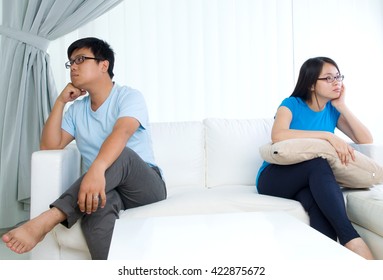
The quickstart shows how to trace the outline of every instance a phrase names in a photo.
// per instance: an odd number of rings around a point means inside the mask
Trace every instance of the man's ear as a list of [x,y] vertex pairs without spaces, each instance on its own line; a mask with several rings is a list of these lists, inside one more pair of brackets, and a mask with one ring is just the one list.
[[109,62],[108,60],[104,60],[100,62],[102,65],[102,70],[103,72],[107,72],[109,67]]

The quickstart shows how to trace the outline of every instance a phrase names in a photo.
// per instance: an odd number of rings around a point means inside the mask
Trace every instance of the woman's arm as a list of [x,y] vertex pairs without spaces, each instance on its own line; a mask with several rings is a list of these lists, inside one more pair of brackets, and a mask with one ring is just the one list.
[[338,121],[337,125],[338,129],[342,131],[346,135],[353,141],[358,144],[369,144],[373,142],[373,138],[370,132],[366,126],[346,107],[342,109],[341,115]]
[[336,108],[341,115],[338,120],[337,127],[345,134],[357,144],[368,144],[373,142],[373,138],[370,132],[366,126],[349,110],[345,103],[345,87],[343,83],[339,98],[335,99],[331,101],[332,105]]
[[298,138],[314,138],[321,139],[329,141],[333,136],[333,134],[329,132],[321,131],[300,130],[290,129],[290,124],[292,120],[292,115],[291,110],[284,106],[281,106],[277,111],[272,129],[271,138],[273,143],[289,139]]
[[290,110],[285,106],[281,106],[277,111],[276,115],[272,129],[271,137],[273,143],[289,139],[298,138],[311,138],[322,139],[328,141],[335,149],[342,163],[347,165],[350,159],[355,160],[354,149],[345,141],[333,133],[324,131],[297,130],[289,128],[292,118],[292,114]]

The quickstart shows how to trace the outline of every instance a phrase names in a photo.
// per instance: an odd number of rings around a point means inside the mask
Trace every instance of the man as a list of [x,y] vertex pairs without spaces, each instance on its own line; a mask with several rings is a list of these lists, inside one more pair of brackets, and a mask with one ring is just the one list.
[[[47,233],[60,223],[69,228],[81,218],[81,225],[92,259],[107,259],[115,221],[118,217],[119,211],[159,201],[166,198],[166,187],[154,159],[148,127],[149,122],[146,105],[143,97],[139,92],[128,87],[121,87],[113,82],[114,52],[107,43],[96,38],[85,38],[76,41],[69,46],[66,67],[70,70],[71,82],[66,86],[58,97],[42,132],[41,149],[62,149],[75,139],[83,159],[85,173],[64,193],[50,205],[50,209],[37,217],[3,235],[2,239],[10,249],[18,253],[24,253],[33,249],[36,244],[42,240]],[[68,109],[63,117],[64,108],[67,102],[75,101]]]

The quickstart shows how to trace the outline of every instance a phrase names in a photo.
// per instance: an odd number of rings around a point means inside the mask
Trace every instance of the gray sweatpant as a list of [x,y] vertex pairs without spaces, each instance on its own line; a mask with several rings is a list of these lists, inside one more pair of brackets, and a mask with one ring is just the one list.
[[100,208],[95,212],[88,214],[81,212],[77,204],[80,185],[83,178],[82,176],[65,192],[54,202],[49,207],[56,207],[66,214],[67,218],[62,224],[68,228],[72,227],[81,217],[81,225],[92,259],[107,259],[115,221],[119,216],[119,211],[152,203],[166,199],[166,186],[157,167],[151,167],[145,162],[131,149],[125,148],[121,154],[105,173],[106,183],[106,193],[107,201],[104,208]]

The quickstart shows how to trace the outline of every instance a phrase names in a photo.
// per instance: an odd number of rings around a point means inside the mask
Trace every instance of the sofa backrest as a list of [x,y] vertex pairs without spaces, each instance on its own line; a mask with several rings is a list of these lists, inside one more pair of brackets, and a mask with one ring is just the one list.
[[204,127],[202,122],[190,122],[185,122],[151,123],[151,129],[153,148],[156,162],[161,169],[168,188],[179,186],[205,186],[205,172]]
[[204,119],[206,138],[205,146],[206,152],[206,187],[213,187],[223,185],[255,185],[255,181],[258,170],[263,161],[259,153],[259,147],[264,144],[271,141],[271,131],[273,119],[248,119],[244,120],[226,119]]
[[221,185],[254,185],[257,172],[262,162],[259,152],[259,147],[270,141],[272,119],[251,119],[245,120],[209,118],[201,122],[182,122],[152,123],[151,128],[154,154],[158,165],[162,170],[168,188],[180,186],[202,186],[213,187]]

